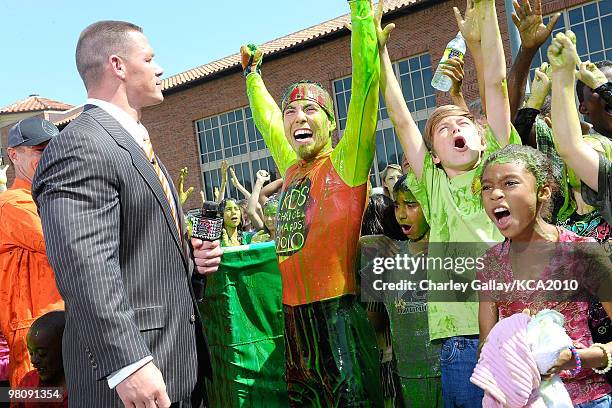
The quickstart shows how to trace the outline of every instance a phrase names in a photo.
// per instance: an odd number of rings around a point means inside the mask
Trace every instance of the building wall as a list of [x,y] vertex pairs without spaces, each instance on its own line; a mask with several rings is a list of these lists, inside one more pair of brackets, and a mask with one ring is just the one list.
[[[143,122],[149,131],[157,153],[176,180],[181,167],[188,167],[190,172],[185,186],[194,186],[196,192],[186,204],[185,208],[193,208],[200,205],[198,190],[203,189],[194,122],[198,120],[239,108],[248,104],[245,92],[245,83],[241,73],[234,73],[167,95],[163,104],[146,109],[143,114]],[[350,75],[351,71],[350,50],[350,39],[348,35],[268,61],[264,60],[262,71],[269,91],[276,100],[280,102],[284,89],[291,83],[304,78],[322,83],[332,94],[334,80]],[[456,6],[463,11],[465,7],[465,1],[451,0],[432,5],[391,20],[396,26],[388,47],[392,62],[425,52],[430,54],[434,71],[447,43],[458,31],[452,8]],[[463,88],[468,103],[479,96],[472,59],[468,52],[465,66],[466,76]],[[503,0],[497,0],[498,17],[509,68],[510,62],[510,48]],[[543,0],[543,14],[548,14],[583,3],[583,0]],[[436,99],[438,105],[450,102],[449,95],[437,92]]]

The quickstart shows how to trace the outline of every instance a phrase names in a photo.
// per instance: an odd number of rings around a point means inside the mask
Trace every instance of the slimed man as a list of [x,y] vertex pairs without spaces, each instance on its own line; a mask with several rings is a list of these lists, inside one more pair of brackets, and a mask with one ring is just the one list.
[[378,355],[373,331],[362,308],[356,300],[355,264],[362,217],[366,202],[366,184],[375,153],[375,132],[377,120],[379,69],[377,41],[372,9],[369,0],[351,0],[350,4],[352,25],[351,51],[352,59],[352,93],[344,135],[334,150],[331,145],[331,135],[336,127],[332,100],[328,92],[316,83],[301,81],[290,86],[286,92],[280,109],[265,87],[260,72],[262,52],[253,45],[241,47],[242,62],[246,78],[247,92],[254,120],[284,179],[277,223],[276,250],[282,275],[285,323],[286,369],[289,397],[292,406],[382,406],[379,376]]

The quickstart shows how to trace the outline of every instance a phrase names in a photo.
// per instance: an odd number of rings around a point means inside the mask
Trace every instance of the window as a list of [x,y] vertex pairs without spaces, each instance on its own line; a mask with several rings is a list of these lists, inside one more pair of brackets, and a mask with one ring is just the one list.
[[336,108],[337,112],[336,114],[337,118],[338,130],[343,131],[346,126],[347,113],[351,95],[351,77],[345,78],[334,81],[334,91]]
[[[260,133],[254,125],[250,108],[246,107],[196,121],[195,126],[198,143],[205,196],[207,200],[214,200],[214,188],[221,186],[221,179],[220,168],[222,159],[228,160],[229,165],[233,167],[239,181],[248,191],[252,190],[256,172],[261,169],[266,169],[271,175],[272,180],[277,178],[274,163]],[[225,196],[239,199],[244,198],[231,183],[229,173]]]
[[[430,54],[422,54],[394,63],[394,70],[399,81],[407,106],[422,133],[427,119],[436,106],[435,91],[431,86],[432,72]],[[396,136],[392,123],[389,119],[383,96],[379,95],[378,123],[376,133],[377,142],[375,159],[370,178],[373,186],[379,186],[381,173],[388,164],[401,164],[402,148]],[[351,77],[335,80],[333,84],[340,136],[346,127],[346,121],[351,92]]]
[[[601,61],[605,59],[612,60],[612,19],[612,0],[602,0],[583,5],[570,9],[563,10],[561,15],[553,31],[552,35],[571,29],[576,35],[576,47],[581,60],[584,61],[589,60],[593,62]],[[548,47],[553,39],[549,38],[538,51],[533,61],[530,73],[532,79],[535,70],[543,62],[547,61],[547,54]],[[551,16],[545,16],[543,19],[545,25],[549,22]]]

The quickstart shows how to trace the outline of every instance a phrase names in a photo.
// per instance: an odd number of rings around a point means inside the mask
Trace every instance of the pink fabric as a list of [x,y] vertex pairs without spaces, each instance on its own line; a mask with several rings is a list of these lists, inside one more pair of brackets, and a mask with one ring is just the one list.
[[[537,294],[521,293],[520,299],[511,301],[496,301],[500,320],[519,313],[528,308],[533,315],[544,309],[556,310],[561,313],[565,318],[564,328],[576,347],[581,348],[589,347],[593,342],[588,325],[588,315],[589,303],[585,301],[579,302],[557,302],[537,299]],[[583,369],[577,377],[571,378],[562,378],[574,405],[594,400],[612,392],[612,388],[606,381],[604,377],[595,373],[590,369]],[[478,273],[478,278],[482,281],[495,280],[501,282],[510,282],[514,281],[510,258],[510,247],[509,242],[505,241],[489,249],[484,258],[484,269]],[[586,276],[581,281],[584,285],[594,281],[593,277],[589,275],[588,263],[581,259],[572,258],[570,253],[563,252],[556,256],[540,275],[540,279],[553,279],[562,277],[569,271],[575,276]],[[559,242],[597,242],[591,238],[579,236],[563,228],[559,228]],[[482,291],[493,299],[497,298],[495,292]],[[561,251],[569,246],[562,246]]]
[[8,373],[9,355],[9,351],[8,344],[4,336],[0,332],[0,381],[8,381]]
[[491,331],[482,349],[480,358],[469,381],[486,391],[481,406],[488,408],[506,407],[510,408],[537,407],[546,407],[539,395],[538,390],[540,385],[541,377],[535,361],[527,344],[527,325],[530,319],[526,314],[520,313],[497,323]]

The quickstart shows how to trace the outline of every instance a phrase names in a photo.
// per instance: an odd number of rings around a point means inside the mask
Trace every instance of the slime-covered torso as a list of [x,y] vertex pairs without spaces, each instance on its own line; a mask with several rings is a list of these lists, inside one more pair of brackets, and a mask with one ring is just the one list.
[[351,49],[353,67],[351,99],[343,135],[335,149],[321,151],[313,160],[300,161],[285,135],[282,112],[265,87],[261,76],[254,71],[246,76],[247,90],[254,121],[285,180],[278,213],[276,246],[283,282],[283,303],[290,306],[302,305],[355,293],[354,266],[362,216],[365,206],[366,184],[374,156],[378,105],[379,66],[376,36],[370,4],[365,0],[350,1],[352,26]]
[[355,293],[354,265],[366,195],[366,185],[351,187],[343,181],[330,161],[330,151],[309,162],[300,161],[289,168],[286,173],[279,209],[277,225],[276,250],[283,279],[283,303],[289,305],[299,305]]

